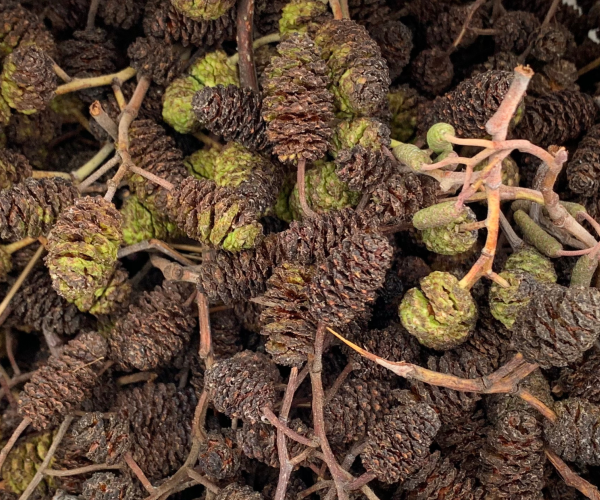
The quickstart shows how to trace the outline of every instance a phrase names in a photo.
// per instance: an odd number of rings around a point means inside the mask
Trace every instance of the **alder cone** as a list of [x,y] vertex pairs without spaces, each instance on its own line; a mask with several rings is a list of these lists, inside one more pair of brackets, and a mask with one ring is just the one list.
[[253,151],[262,151],[267,149],[269,145],[266,133],[266,124],[261,115],[262,111],[262,101],[260,95],[248,88],[240,88],[234,85],[219,85],[215,87],[205,87],[195,94],[192,103],[195,115],[199,122],[211,132],[222,137],[226,141],[234,141]]
[[23,8],[19,2],[4,2],[0,7],[0,39],[2,39],[2,45],[0,49],[0,57],[3,58],[12,52],[17,46],[21,44],[25,45],[32,44],[36,45],[53,57],[56,49],[53,37],[45,27],[41,19],[29,10]]
[[118,393],[116,408],[118,418],[129,423],[131,450],[132,457],[151,482],[170,475],[182,466],[189,452],[192,441],[192,421],[197,400],[191,388],[179,390],[172,384],[151,384],[124,390]]
[[273,408],[276,402],[275,384],[280,382],[280,375],[275,364],[264,354],[247,351],[243,351],[228,359],[217,361],[205,374],[205,388],[208,392],[212,402],[217,410],[232,418],[240,418],[251,423],[261,421],[263,407]]
[[567,163],[566,170],[570,190],[589,198],[598,193],[600,186],[600,182],[598,179],[600,175],[600,125],[595,125],[587,130],[586,134],[579,143],[576,151]]
[[130,64],[142,76],[146,76],[150,78],[159,85],[166,86],[182,73],[187,62],[181,59],[181,52],[176,46],[163,43],[163,41],[152,37],[140,37],[128,47],[127,55],[130,59]]
[[544,469],[545,455],[543,450],[542,427],[534,415],[526,412],[508,412],[488,434],[487,444],[481,452],[482,468],[478,477],[488,493],[499,499],[510,499],[517,498],[531,500],[541,500],[543,496],[541,491],[544,486]]
[[144,292],[129,309],[127,313],[119,319],[109,334],[109,348],[111,360],[116,361],[123,370],[149,370],[168,365],[171,361],[189,342],[196,326],[196,320],[191,316],[192,307],[183,305],[191,293],[191,287],[185,283],[166,282],[161,286],[156,288],[151,292]]
[[0,151],[0,189],[7,189],[18,183],[19,183],[32,176],[32,168],[29,162],[25,156],[17,152],[10,149],[2,148]]
[[116,60],[117,56],[115,44],[110,40],[106,31],[100,28],[96,28],[91,30],[76,31],[72,34],[73,38],[60,43],[59,50],[63,69],[71,76],[79,78],[84,73],[90,76],[99,76],[103,74],[112,73],[116,71]]
[[536,282],[533,295],[529,303],[519,314],[513,326],[512,344],[530,362],[539,364],[543,368],[562,367],[578,360],[584,352],[592,347],[600,334],[600,292],[594,288],[566,288],[559,285]]
[[263,89],[265,96],[263,103],[262,115],[267,124],[267,137],[273,145],[273,151],[281,161],[294,162],[303,159],[309,162],[317,160],[324,156],[329,146],[329,141],[333,133],[332,127],[333,113],[333,96],[327,88],[329,81],[326,64],[320,59],[318,50],[314,43],[306,34],[293,33],[286,36],[277,47],[279,57],[273,57],[270,64],[265,70],[263,80]]
[[494,40],[497,52],[514,53],[520,54],[528,47],[529,43],[530,37],[540,26],[540,22],[534,14],[524,11],[508,11],[497,19],[494,24],[494,29],[498,31],[494,36]]
[[573,368],[564,368],[555,388],[562,392],[566,392],[570,397],[581,398],[586,400],[594,404],[600,404],[600,352],[597,348],[589,350],[585,359],[580,365]]
[[126,474],[118,475],[108,472],[100,472],[94,474],[82,484],[81,499],[86,500],[134,500],[143,495],[141,488]]
[[413,49],[413,35],[411,30],[400,21],[393,20],[385,22],[372,28],[368,28],[371,36],[378,43],[382,56],[387,62],[389,69],[389,75],[391,80],[396,79],[402,72],[409,62],[412,49]]
[[130,450],[129,429],[129,421],[119,419],[115,414],[106,419],[102,413],[90,412],[85,414],[70,427],[68,439],[83,456],[95,463],[112,465],[120,462],[126,452]]
[[437,47],[421,51],[413,61],[410,68],[413,81],[416,86],[423,91],[434,96],[438,96],[451,86],[454,76],[454,66],[448,54],[444,51]]
[[143,13],[146,0],[104,0],[99,4],[98,15],[103,20],[106,25],[121,28],[125,30],[131,29],[139,20]]
[[235,477],[239,471],[241,466],[240,451],[234,447],[235,444],[230,437],[225,436],[220,432],[213,431],[208,433],[200,448],[200,453],[198,457],[198,467],[203,474],[214,480],[221,480]]
[[99,382],[98,371],[102,365],[101,360],[107,355],[107,344],[100,334],[93,332],[81,335],[67,344],[59,357],[51,356],[46,364],[36,371],[29,382],[25,384],[18,401],[20,415],[30,418],[35,429],[40,430],[59,423],[66,415],[79,408],[86,398],[90,397],[93,389]]
[[544,427],[544,436],[550,448],[565,460],[595,466],[600,465],[600,407],[579,398],[570,398],[565,400],[556,402],[553,408],[558,417],[555,423],[546,420]]
[[391,484],[408,478],[420,470],[430,456],[430,446],[441,424],[435,412],[429,405],[422,403],[408,403],[395,408],[369,431],[366,449],[361,453],[362,463],[366,470],[374,474],[380,481]]
[[254,491],[251,487],[239,485],[235,483],[231,483],[224,488],[215,496],[215,500],[263,500],[263,496],[259,493]]
[[335,161],[337,169],[336,172],[341,181],[347,183],[349,188],[354,191],[372,192],[385,182],[392,174],[394,170],[394,165],[389,157],[380,151],[373,151],[360,145],[356,145],[351,150],[345,149],[341,150],[338,154]]
[[34,179],[30,178],[0,193],[0,238],[7,240],[14,241],[29,237],[37,238],[48,233],[56,221],[57,217],[78,198],[79,193],[70,181],[56,177],[52,178]]
[[[426,35],[427,44],[431,47],[438,47],[442,50],[446,51],[452,47],[454,42],[462,30],[466,19],[469,14],[470,5],[451,5],[438,15],[434,22],[427,26]],[[473,44],[479,35],[467,29],[458,47],[463,48]],[[483,26],[481,11],[477,11],[473,15],[469,24],[470,28],[482,28]]]
[[376,300],[376,292],[384,283],[387,270],[391,267],[393,251],[386,237],[368,233],[356,233],[350,237],[343,240],[331,253],[327,260],[319,264],[314,280],[310,284],[309,300],[311,316],[330,325],[343,325],[366,315],[368,305]]
[[514,131],[514,137],[526,139],[537,145],[545,148],[551,145],[562,145],[569,140],[576,139],[593,125],[597,115],[597,106],[592,97],[587,94],[571,90],[563,90],[534,98],[525,98],[525,109],[522,120]]
[[456,88],[442,96],[437,97],[433,102],[427,104],[419,119],[418,129],[424,134],[435,123],[443,122],[452,125],[458,137],[481,138],[487,135],[485,124],[495,114],[506,95],[514,77],[513,72],[493,70],[478,74],[468,79],[463,80]]
[[89,328],[92,319],[79,311],[75,305],[69,303],[57,294],[52,285],[52,280],[46,269],[38,269],[33,272],[14,297],[11,303],[12,312],[8,322],[18,327],[53,333],[60,336],[64,335],[71,336]]
[[143,22],[144,32],[146,36],[164,40],[168,44],[179,43],[185,47],[190,45],[207,48],[218,45],[227,40],[234,40],[236,28],[236,9],[232,8],[225,14],[217,19],[208,21],[196,21],[178,11],[169,0],[147,0]]

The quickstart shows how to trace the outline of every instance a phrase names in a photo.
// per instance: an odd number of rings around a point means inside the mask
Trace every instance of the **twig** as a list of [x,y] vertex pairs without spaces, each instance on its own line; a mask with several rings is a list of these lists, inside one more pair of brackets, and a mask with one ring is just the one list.
[[19,500],[27,500],[34,491],[43,478],[45,469],[48,467],[59,445],[67,431],[74,417],[69,415],[65,419],[59,428],[47,453],[42,463],[37,470],[35,475],[25,490],[19,498]]
[[319,447],[318,443],[314,440],[301,435],[288,427],[276,416],[270,408],[266,407],[261,410],[263,415],[271,424],[288,437],[306,446],[313,447]]
[[[252,44],[253,49],[256,50],[261,47],[268,44],[273,43],[278,43],[281,39],[281,34],[277,32],[269,34],[254,40]],[[239,59],[240,55],[239,52],[237,52],[228,58],[228,62],[231,64],[238,64]]]
[[298,161],[297,172],[297,182],[299,199],[300,205],[304,215],[309,218],[315,218],[316,216],[315,212],[309,207],[306,199],[305,184],[305,176],[306,160],[302,158]]
[[122,91],[121,83],[118,79],[114,79],[111,86],[120,111],[124,110],[127,104],[127,102]]
[[14,431],[7,443],[2,449],[0,453],[0,468],[2,467],[9,453],[20,436],[26,429],[30,425],[31,421],[28,417],[25,417]]
[[600,493],[597,487],[591,484],[572,471],[564,461],[550,449],[548,447],[544,450],[547,457],[552,464],[568,486],[575,488],[585,496],[592,500],[600,500]]
[[91,1],[88,13],[86,26],[86,30],[91,30],[94,28],[96,15],[98,8],[99,4],[99,0],[91,0]]
[[156,379],[158,375],[153,372],[140,372],[132,374],[122,376],[116,379],[117,385],[122,386],[140,382],[150,382]]
[[468,8],[468,13],[461,30],[459,34],[448,51],[448,54],[452,53],[460,44],[465,35],[469,25],[473,17],[476,12],[485,1],[486,0],[478,0]]
[[10,302],[22,285],[36,264],[41,257],[45,250],[44,246],[40,244],[40,246],[30,260],[10,289],[0,304],[0,315],[4,312],[10,303]]
[[197,293],[197,304],[199,316],[199,325],[200,339],[199,356],[204,360],[206,368],[210,368],[214,363],[214,356],[211,330],[210,323],[210,313],[208,301],[206,295],[202,293]]
[[580,77],[589,72],[595,69],[600,66],[600,57],[599,57],[578,70],[578,77]]
[[15,376],[21,375],[21,371],[16,361],[14,353],[16,341],[13,331],[10,328],[5,331],[7,356],[12,369]]
[[202,253],[209,249],[207,247],[196,245],[181,244],[175,243],[170,243],[169,245],[173,248],[177,250],[181,250],[189,252]]
[[550,408],[532,394],[526,389],[520,389],[517,394],[520,398],[538,411],[546,418],[552,422],[555,423],[558,417],[556,413]]
[[35,179],[47,178],[51,178],[58,177],[69,180],[72,180],[72,176],[68,173],[64,172],[51,171],[33,170],[31,177]]
[[172,248],[166,243],[157,239],[150,239],[119,249],[118,256],[119,259],[132,254],[144,251],[153,250],[157,250],[174,259],[185,266],[192,266],[195,264],[186,257]]
[[[9,388],[12,388],[17,385],[21,383],[26,382],[33,376],[34,372],[27,372],[21,374],[17,376],[12,377],[9,381],[8,386],[9,384]],[[4,397],[5,393],[4,389],[0,389],[0,398]]]
[[160,269],[165,279],[172,281],[182,281],[194,283],[198,283],[199,275],[191,269],[155,255],[150,255],[150,260],[154,266]]
[[340,0],[341,7],[342,11],[343,18],[346,19],[350,19],[350,12],[348,2],[348,0]]
[[545,28],[548,26],[552,18],[555,14],[559,4],[561,0],[553,0],[541,25],[538,31],[538,35],[532,39],[525,51],[519,56],[519,60],[521,63],[525,61],[529,55],[534,45],[540,37]]
[[132,456],[130,452],[126,452],[124,456],[124,460],[140,482],[149,493],[154,493],[155,488],[152,485],[144,473],[135,461]]
[[238,2],[237,21],[237,42],[239,58],[238,62],[241,87],[249,88],[258,93],[259,89],[258,82],[254,60],[253,43],[252,44],[253,36],[254,0],[241,0]]
[[340,2],[340,0],[329,0],[329,4],[332,10],[334,17],[334,19],[339,20],[343,19],[344,17],[342,8]]
[[194,132],[192,135],[197,139],[207,146],[217,149],[217,151],[222,151],[223,149],[223,145],[214,139],[203,133],[198,131],[199,132]]
[[99,101],[94,101],[90,106],[89,110],[91,115],[94,119],[100,126],[113,140],[117,140],[118,130],[117,124],[111,118],[106,112]]
[[131,164],[128,169],[128,170],[145,178],[164,188],[169,191],[173,190],[175,186],[170,182],[146,170]]
[[202,484],[204,486],[210,491],[214,493],[219,493],[220,489],[218,486],[213,483],[206,477],[191,468],[187,470],[187,473],[190,478],[195,480],[198,484]]
[[86,466],[68,470],[63,470],[47,469],[44,471],[44,475],[52,477],[66,477],[104,470],[120,470],[126,467],[122,464],[111,465],[105,464],[94,464]]
[[309,488],[308,488],[301,492],[297,496],[297,500],[301,500],[320,490],[334,486],[334,482],[331,480],[323,480],[319,481]]
[[0,365],[0,384],[2,387],[9,403],[13,408],[17,408],[18,406],[17,402],[14,397],[10,389],[10,384],[9,386],[10,378],[2,365]]
[[73,80],[56,62],[52,60],[52,63],[53,69],[56,74],[63,82],[68,83],[72,81]]
[[328,390],[326,394],[324,402],[324,407],[328,404],[338,391],[346,379],[354,369],[354,365],[350,361],[345,367],[341,373],[338,376],[333,384]]
[[12,254],[24,248],[37,241],[35,238],[27,237],[23,239],[3,246],[3,251],[9,254]]
[[77,186],[80,192],[82,192],[103,176],[107,172],[110,170],[120,162],[120,157],[117,153],[112,159],[107,162],[100,168],[86,178]]
[[124,82],[134,77],[137,73],[135,69],[129,67],[116,73],[102,76],[79,79],[76,78],[69,82],[58,87],[55,92],[55,95],[60,95],[85,89],[108,85],[112,84],[114,79]]
[[106,159],[111,153],[115,149],[113,143],[107,143],[96,153],[97,154],[82,166],[76,170],[71,172],[72,177],[77,181],[81,181],[87,177],[99,167]]

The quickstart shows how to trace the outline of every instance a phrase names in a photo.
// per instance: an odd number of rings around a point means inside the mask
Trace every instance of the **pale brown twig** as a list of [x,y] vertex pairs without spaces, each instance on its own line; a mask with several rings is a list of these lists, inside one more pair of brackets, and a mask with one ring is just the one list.
[[[10,379],[8,384],[10,389],[17,385],[21,383],[26,382],[33,376],[34,372],[27,372],[25,373],[21,373],[20,375],[14,376]],[[0,398],[4,397],[5,393],[4,388],[0,389]]]
[[56,95],[61,95],[85,89],[98,87],[101,86],[111,85],[114,79],[124,82],[135,76],[137,72],[134,68],[129,67],[116,73],[97,77],[83,78],[82,79],[74,78],[69,82],[59,86],[58,87],[55,92]]
[[338,376],[331,387],[327,391],[324,402],[324,407],[328,404],[338,391],[346,379],[354,369],[354,365],[350,361],[345,367],[341,373]]
[[343,11],[340,2],[340,0],[329,0],[329,4],[332,10],[334,17],[334,19],[339,20],[343,19],[344,17]]
[[199,355],[204,361],[207,368],[211,368],[214,363],[214,357],[211,328],[210,323],[210,314],[208,300],[205,294],[199,293],[197,295],[197,304],[199,316],[200,345],[199,350]]
[[292,430],[277,417],[270,408],[266,407],[262,409],[263,416],[279,431],[280,431],[288,437],[306,446],[313,447],[317,447],[320,445],[314,440],[306,437]]
[[600,500],[600,493],[597,487],[591,484],[572,471],[564,461],[550,449],[547,448],[544,450],[547,457],[552,464],[568,486],[572,487],[576,489],[588,498],[592,500]]
[[297,172],[297,181],[299,202],[302,210],[305,217],[311,218],[315,218],[316,216],[315,212],[309,207],[306,199],[305,182],[305,176],[306,160],[303,158],[298,161]]
[[150,482],[144,473],[135,461],[132,456],[130,452],[126,452],[123,458],[125,462],[143,486],[149,493],[153,493],[155,489]]
[[0,468],[2,467],[9,453],[20,436],[26,429],[30,424],[32,420],[27,417],[25,417],[14,431],[6,444],[0,452]]
[[12,369],[15,376],[21,375],[21,371],[16,361],[14,353],[15,349],[16,340],[12,330],[10,328],[5,331],[6,343],[7,356]]
[[94,172],[86,178],[77,186],[79,191],[82,192],[103,176],[107,172],[117,165],[120,161],[120,157],[117,153],[112,159],[107,162],[100,168]]
[[173,249],[166,243],[157,239],[150,239],[119,249],[118,256],[119,259],[132,254],[144,251],[153,250],[157,250],[181,263],[183,266],[191,266],[195,264],[182,254]]
[[[82,166],[76,170],[71,172],[71,175],[75,181],[81,181],[87,177],[95,171],[108,157],[114,150],[114,144],[110,143],[106,143],[96,154],[96,155]],[[97,179],[95,179],[88,184],[89,185]]]
[[124,110],[127,104],[127,102],[124,96],[121,86],[121,82],[116,78],[112,83],[112,89],[120,111]]
[[134,165],[130,165],[128,170],[133,173],[137,174],[161,186],[169,191],[173,190],[175,186],[170,182],[146,170],[141,168]]
[[44,471],[44,475],[52,477],[66,477],[94,472],[98,471],[109,470],[122,470],[125,466],[121,464],[112,465],[104,464],[94,464],[86,466],[68,470],[63,470],[47,469]]
[[90,6],[88,12],[87,20],[86,25],[86,30],[91,30],[94,28],[96,15],[99,5],[99,0],[91,0]]
[[466,17],[460,32],[447,52],[447,55],[450,55],[460,44],[464,36],[473,17],[476,12],[485,1],[486,0],[478,0],[468,7],[468,13]]
[[117,385],[122,386],[140,382],[150,382],[156,379],[158,375],[153,372],[139,372],[133,374],[125,375],[118,378],[116,380]]
[[113,120],[106,112],[99,101],[94,101],[89,108],[90,114],[94,119],[100,126],[113,140],[117,140],[118,133],[118,129],[117,125]]
[[10,384],[9,386],[10,378],[2,365],[0,365],[0,383],[9,403],[13,408],[17,408],[18,406],[17,402],[12,393],[10,389]]

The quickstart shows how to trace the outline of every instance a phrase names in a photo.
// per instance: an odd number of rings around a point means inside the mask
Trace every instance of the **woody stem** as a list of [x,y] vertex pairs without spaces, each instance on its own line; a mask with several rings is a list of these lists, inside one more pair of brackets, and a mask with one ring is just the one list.
[[253,23],[255,3],[254,0],[240,0],[237,13],[237,40],[239,59],[238,67],[239,65],[240,82],[242,87],[250,88],[255,92],[259,92],[258,82],[254,60],[253,45]]
[[61,95],[85,89],[98,87],[101,86],[111,85],[114,79],[124,82],[134,77],[137,72],[134,68],[129,67],[116,73],[102,76],[78,79],[77,78],[73,79],[69,82],[59,86],[55,91],[55,95]]
[[547,457],[568,486],[575,488],[588,498],[592,500],[600,500],[600,493],[597,487],[591,484],[572,471],[565,462],[550,449],[547,448],[544,450]]

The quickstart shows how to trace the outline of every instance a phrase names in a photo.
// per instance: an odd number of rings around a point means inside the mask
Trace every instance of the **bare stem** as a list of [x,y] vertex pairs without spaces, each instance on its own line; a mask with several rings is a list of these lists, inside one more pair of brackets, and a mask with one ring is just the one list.
[[276,416],[270,408],[264,407],[262,410],[263,415],[277,430],[282,432],[288,437],[306,446],[311,447],[317,447],[320,445],[318,443],[311,439],[301,435],[288,427]]
[[31,423],[31,419],[25,417],[14,431],[7,443],[2,449],[0,453],[0,469],[5,461],[9,453],[18,439],[21,435]]
[[12,369],[15,376],[21,375],[21,371],[16,361],[14,353],[16,346],[17,341],[13,332],[9,327],[5,332],[6,340],[6,344],[7,356]]
[[206,367],[209,368],[214,364],[214,357],[211,328],[210,323],[210,314],[208,300],[205,294],[199,293],[197,296],[197,304],[199,315],[200,342],[199,355],[205,362]]
[[79,79],[76,78],[67,83],[60,86],[56,89],[55,94],[60,95],[85,89],[98,87],[101,86],[111,85],[114,79],[124,82],[130,79],[136,75],[136,70],[130,67],[129,67],[116,73],[102,76]]
[[124,468],[124,465],[120,464],[113,465],[103,464],[93,464],[91,465],[68,470],[61,470],[47,469],[44,471],[44,475],[52,477],[66,477],[94,472],[98,471],[109,470],[120,470]]
[[[256,50],[261,47],[267,45],[271,43],[276,43],[280,41],[281,37],[280,33],[276,32],[270,34],[254,40],[252,44],[253,49]],[[237,52],[228,58],[228,62],[232,64],[238,64],[240,56],[239,52]]]
[[149,493],[153,493],[155,489],[150,482],[144,473],[135,461],[129,451],[124,456],[124,460],[140,482]]
[[3,250],[10,255],[24,248],[37,241],[35,238],[28,237],[21,240],[3,246]]
[[600,57],[599,57],[578,70],[578,77],[580,77],[589,72],[595,69],[600,66]]
[[157,239],[149,239],[120,249],[118,253],[118,259],[138,252],[152,250],[157,250],[176,260],[185,266],[191,266],[195,264],[185,257],[185,256],[171,248],[169,245],[162,241]]
[[18,405],[10,389],[10,378],[8,374],[2,365],[0,365],[0,383],[9,403],[12,407],[17,408]]
[[258,82],[254,60],[253,43],[253,26],[254,10],[255,4],[254,0],[240,0],[238,3],[237,20],[237,42],[239,58],[238,62],[241,86],[252,89],[255,92],[259,92]]
[[353,363],[348,363],[345,367],[343,371],[339,374],[332,386],[328,390],[324,402],[324,406],[328,406],[327,405],[339,390],[343,383],[350,374],[354,369]]
[[156,379],[158,375],[153,372],[140,372],[132,374],[122,376],[116,379],[117,385],[122,386],[140,382],[150,382]]
[[[71,173],[72,177],[77,181],[81,181],[87,177],[99,167],[106,159],[111,153],[115,149],[113,143],[106,143],[98,152],[97,154],[82,166],[76,170]],[[92,183],[95,181],[91,181],[88,185]]]
[[339,20],[343,19],[344,17],[343,10],[340,3],[340,0],[329,0],[329,4],[332,10],[334,17],[334,19]]
[[465,35],[471,21],[473,17],[476,12],[485,1],[486,0],[478,0],[469,7],[467,17],[466,17],[461,30],[459,34],[448,51],[448,54],[452,53],[460,44]]
[[305,176],[306,160],[303,158],[298,161],[297,174],[297,182],[299,199],[300,205],[305,216],[309,218],[315,218],[316,216],[315,212],[309,207],[306,199],[305,184]]
[[117,153],[112,159],[107,162],[100,168],[84,180],[77,186],[80,192],[81,192],[90,186],[99,179],[106,173],[119,163],[121,158]]
[[518,392],[518,396],[524,401],[541,413],[543,416],[552,422],[556,422],[557,418],[558,418],[555,412],[532,394],[525,389],[520,389]]
[[95,24],[95,20],[97,12],[99,5],[99,0],[91,0],[91,1],[88,13],[86,26],[86,30],[91,30],[94,28]]
[[117,140],[118,130],[117,124],[111,118],[106,112],[99,101],[94,101],[90,106],[89,110],[91,115],[94,119],[100,126],[113,140]]
[[192,135],[197,139],[207,146],[217,149],[217,151],[222,151],[223,147],[223,145],[214,139],[205,134],[201,132],[194,132]]
[[568,486],[575,488],[585,496],[592,500],[600,500],[600,493],[597,487],[592,485],[570,469],[567,464],[550,449],[547,448],[544,450],[547,457]]
[[169,191],[173,190],[175,186],[170,182],[148,171],[134,165],[130,165],[129,170],[133,173],[137,174],[154,183],[159,185]]

